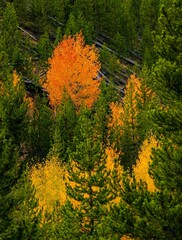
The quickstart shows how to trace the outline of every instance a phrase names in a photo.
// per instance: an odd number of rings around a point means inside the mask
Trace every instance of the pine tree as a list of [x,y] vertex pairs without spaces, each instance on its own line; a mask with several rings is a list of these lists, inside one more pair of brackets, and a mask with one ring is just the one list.
[[[28,168],[24,170],[24,172],[21,178],[18,182],[18,186],[19,186],[18,190],[16,190],[16,194],[15,199],[19,200],[18,206],[17,205],[12,215],[13,217],[13,222],[16,227],[15,228],[13,239],[22,240],[35,239],[40,239],[40,237],[42,233],[41,225],[42,217],[41,212],[38,208],[38,200],[37,200],[35,195],[35,191],[29,178],[29,173]],[[21,201],[18,199],[20,199],[21,196]]]
[[42,35],[41,36],[36,47],[38,54],[38,55],[40,59],[41,60],[45,63],[51,55],[52,51],[52,48],[48,33],[46,32]]
[[21,44],[22,38],[21,40],[21,35],[18,29],[18,23],[17,19],[16,12],[12,3],[7,3],[6,7],[3,14],[3,19],[0,25],[0,33],[1,31],[0,40],[1,44],[0,48],[0,52],[4,51],[7,56],[9,62],[7,63],[12,66],[18,70],[21,68],[22,61]]
[[181,214],[182,208],[181,202],[182,196],[182,179],[181,175],[182,169],[181,161],[182,151],[182,140],[181,136],[182,118],[181,97],[182,93],[181,76],[181,65],[182,61],[181,56],[181,52],[182,40],[181,36],[182,32],[182,26],[181,13],[182,15],[181,1],[174,0],[168,9],[162,7],[159,20],[160,31],[156,38],[155,47],[158,59],[152,70],[151,77],[151,85],[155,91],[158,97],[158,105],[152,112],[152,117],[155,124],[154,129],[159,142],[159,146],[153,150],[152,157],[152,163],[149,174],[153,177],[157,190],[152,193],[148,190],[145,182],[137,183],[134,178],[133,180],[125,178],[123,182],[124,187],[121,190],[121,200],[120,204],[112,209],[110,217],[110,223],[114,234],[122,236],[124,234],[130,235],[134,238],[147,239],[180,239],[182,234],[182,218]]
[[0,158],[1,164],[0,171],[1,175],[0,186],[0,238],[5,239],[12,236],[13,235],[12,220],[11,216],[12,210],[15,204],[11,195],[11,190],[13,185],[14,186],[17,182],[18,177],[19,179],[19,172],[20,168],[18,166],[18,154],[16,149],[12,142],[11,138],[8,139],[8,132],[6,128],[1,126],[3,125],[1,124],[0,153]]
[[152,38],[152,32],[157,29],[157,22],[159,11],[159,6],[160,2],[159,0],[155,1],[151,0],[149,1],[143,0],[141,1],[140,10],[140,29],[142,40],[141,50],[143,58],[143,63],[148,64],[146,65],[151,66],[153,62],[154,63],[156,59],[156,54],[155,56]]
[[1,86],[1,100],[3,115],[4,115],[3,122],[5,123],[9,133],[12,138],[13,142],[15,142],[20,149],[22,143],[24,143],[27,139],[27,130],[28,118],[26,112],[27,114],[28,107],[27,103],[24,100],[25,94],[26,94],[24,86],[21,79],[14,70],[13,75],[11,74],[5,79]]
[[119,103],[111,103],[111,112],[112,110],[111,119],[109,124],[110,132],[110,142],[112,146],[120,156],[120,163],[124,166],[125,170],[131,169],[129,170],[132,171],[132,167],[136,162],[137,157],[140,146],[144,139],[147,132],[150,128],[150,122],[146,123],[146,120],[149,102],[152,100],[152,93],[150,89],[146,87],[146,84],[144,80],[138,78],[133,74],[128,80],[125,91],[126,91],[125,95],[123,99],[123,102]]
[[68,162],[69,151],[70,152],[71,150],[71,152],[75,150],[75,147],[73,141],[75,128],[77,121],[77,116],[75,107],[69,95],[65,92],[63,93],[63,97],[62,101],[57,110],[56,115],[54,127],[54,131],[52,147],[50,151],[51,155],[55,156],[55,155],[59,157],[61,162]]
[[[160,101],[160,107],[156,109],[153,115],[153,120],[156,126],[156,130],[163,146],[154,153],[153,162],[153,172],[158,184],[156,185],[163,189],[163,185],[164,183],[164,188],[177,194],[177,200],[179,200],[181,189],[181,184],[182,178],[179,176],[182,168],[181,163],[181,150],[182,152],[181,143],[182,143],[181,132],[182,121],[181,114],[182,110],[181,105],[181,101],[182,86],[180,78],[182,71],[181,67],[182,63],[181,51],[182,43],[182,37],[181,39],[182,32],[181,28],[182,24],[181,16],[182,10],[181,5],[181,1],[177,0],[177,1],[174,0],[170,7],[166,10],[162,7],[159,21],[161,29],[161,34],[157,35],[155,41],[155,48],[158,55],[158,60],[153,69],[152,79],[153,81],[153,87]],[[158,167],[160,170],[156,170]]]
[[97,239],[97,226],[102,222],[103,216],[103,211],[102,207],[106,205],[112,198],[111,190],[109,188],[109,176],[105,166],[106,158],[102,144],[101,137],[96,130],[95,132],[94,122],[92,122],[90,114],[87,109],[83,111],[78,119],[77,132],[75,139],[76,151],[70,154],[70,164],[68,168],[70,176],[70,180],[72,183],[68,184],[67,189],[68,197],[75,200],[74,205],[68,203],[63,210],[62,214],[63,219],[61,225],[62,225],[60,233],[63,239],[68,239],[69,236],[73,239]]
[[45,97],[42,98],[39,96],[36,97],[36,103],[34,107],[32,116],[28,124],[28,137],[27,145],[29,156],[31,163],[41,162],[46,157],[49,152],[51,146],[52,138],[53,114],[51,109],[48,105],[47,100]]
[[0,181],[0,238],[5,239],[12,238],[16,230],[16,224],[14,223],[12,214],[14,210],[18,204],[21,200],[21,195],[17,200],[15,197],[16,191],[19,187],[18,182],[22,174],[22,172],[26,163],[26,159],[22,151],[22,145],[26,140],[27,130],[26,126],[27,122],[26,114],[27,110],[27,106],[24,102],[24,98],[25,92],[19,78],[14,74],[13,78],[11,74],[7,80],[1,85],[0,96],[0,138],[0,172],[1,176]]

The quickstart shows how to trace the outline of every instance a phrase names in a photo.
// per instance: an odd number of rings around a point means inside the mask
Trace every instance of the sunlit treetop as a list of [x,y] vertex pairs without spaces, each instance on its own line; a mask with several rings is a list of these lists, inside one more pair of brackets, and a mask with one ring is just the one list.
[[47,73],[47,79],[44,85],[49,94],[50,104],[55,108],[61,103],[63,92],[66,88],[67,93],[69,94],[75,105],[78,109],[84,103],[89,109],[96,100],[100,92],[99,87],[100,83],[100,79],[96,79],[100,69],[99,56],[98,51],[94,45],[90,46],[85,44],[84,38],[82,33],[78,33],[72,37],[71,36],[65,37],[63,39],[57,46],[54,50],[52,56],[49,60],[50,67]]

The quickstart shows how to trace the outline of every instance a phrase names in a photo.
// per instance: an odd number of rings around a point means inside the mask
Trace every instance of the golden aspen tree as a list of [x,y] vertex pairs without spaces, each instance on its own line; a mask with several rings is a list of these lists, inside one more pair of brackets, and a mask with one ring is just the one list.
[[99,79],[96,79],[100,69],[99,56],[98,52],[95,46],[93,44],[92,46],[86,45],[82,33],[78,33],[72,37],[64,37],[62,41],[57,45],[53,52],[52,56],[49,60],[50,67],[47,73],[47,79],[44,85],[49,94],[50,104],[55,108],[59,105],[62,99],[64,90],[65,89],[70,96],[76,107],[80,107],[84,103],[89,109],[97,98],[100,92],[99,87],[100,83]]
[[136,166],[133,167],[134,174],[137,181],[138,182],[141,180],[147,183],[148,190],[152,192],[156,190],[156,187],[154,183],[153,179],[149,174],[149,166],[152,161],[151,158],[152,152],[152,148],[156,148],[157,146],[157,141],[155,137],[153,135],[149,140],[147,139],[144,141],[139,154],[138,159],[136,163]]
[[34,185],[36,192],[36,197],[39,201],[39,208],[44,210],[45,211],[51,212],[53,210],[54,206],[57,201],[62,205],[64,204],[66,200],[66,195],[65,178],[66,176],[65,169],[62,165],[61,167],[56,157],[52,157],[51,159],[46,161],[45,164],[38,164],[35,166],[33,166],[30,172],[30,177],[33,185]]

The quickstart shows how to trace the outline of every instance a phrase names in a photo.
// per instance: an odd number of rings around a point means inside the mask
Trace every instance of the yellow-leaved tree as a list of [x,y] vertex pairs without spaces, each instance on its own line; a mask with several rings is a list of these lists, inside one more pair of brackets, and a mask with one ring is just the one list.
[[157,141],[155,137],[153,136],[151,136],[149,140],[144,140],[141,150],[139,154],[138,159],[136,163],[136,166],[133,167],[133,170],[135,175],[136,181],[140,182],[139,181],[141,180],[147,183],[148,190],[152,192],[156,190],[156,187],[154,183],[153,179],[149,174],[149,165],[150,165],[152,161],[151,158],[152,152],[152,148],[156,148],[157,146]]
[[126,169],[132,170],[132,165],[134,165],[136,161],[138,155],[138,151],[141,143],[142,143],[146,133],[150,127],[150,122],[146,120],[147,107],[149,103],[152,98],[152,94],[150,90],[146,86],[144,80],[140,79],[135,75],[131,75],[127,82],[125,93],[124,97],[120,103],[111,103],[110,107],[111,109],[111,118],[109,123],[110,133],[110,139],[111,145],[116,151],[119,155],[120,161],[124,167],[126,171]]
[[66,172],[64,167],[60,165],[59,161],[58,161],[57,157],[51,157],[53,158],[46,160],[47,161],[43,164],[36,164],[38,165],[32,167],[30,174],[30,176],[32,183],[35,188],[36,198],[38,199],[39,203],[38,207],[44,211],[46,211],[51,212],[54,208],[56,201],[57,203],[58,200],[61,205],[65,203],[66,199],[66,188],[65,184]]
[[100,92],[99,88],[100,80],[96,79],[100,69],[99,56],[98,51],[94,45],[86,45],[82,33],[77,33],[76,35],[67,37],[65,36],[61,42],[57,45],[53,52],[52,56],[49,60],[50,67],[47,73],[47,79],[44,85],[45,88],[49,94],[50,104],[55,108],[59,105],[62,99],[65,88],[68,94],[69,94],[75,105],[78,109],[83,103],[89,108],[90,108],[97,98]]

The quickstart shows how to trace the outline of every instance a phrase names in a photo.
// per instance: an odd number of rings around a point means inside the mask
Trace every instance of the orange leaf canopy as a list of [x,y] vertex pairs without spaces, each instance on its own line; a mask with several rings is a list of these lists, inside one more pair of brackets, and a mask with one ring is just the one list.
[[100,81],[96,78],[100,69],[100,64],[98,60],[99,55],[97,50],[95,46],[85,45],[83,34],[79,33],[72,37],[64,37],[63,41],[61,41],[55,49],[52,56],[49,60],[50,68],[47,73],[47,80],[44,86],[48,90],[50,100],[50,104],[54,107],[58,106],[60,104],[63,94],[64,88],[70,96],[76,106],[78,107],[84,103],[89,109],[97,98],[99,94],[100,90],[99,89]]

